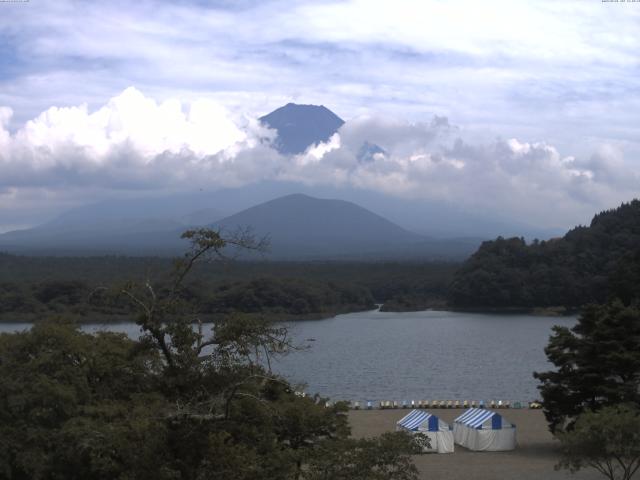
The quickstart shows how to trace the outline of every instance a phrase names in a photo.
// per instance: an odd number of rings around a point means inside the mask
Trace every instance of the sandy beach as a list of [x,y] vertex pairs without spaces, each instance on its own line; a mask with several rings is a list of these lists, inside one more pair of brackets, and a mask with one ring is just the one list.
[[[445,479],[449,480],[494,479],[543,480],[550,479],[595,479],[604,478],[594,470],[588,469],[572,475],[566,471],[555,471],[554,466],[559,459],[558,444],[549,432],[543,414],[540,410],[516,409],[503,409],[498,411],[507,419],[516,425],[518,446],[514,451],[504,452],[472,452],[456,444],[454,454],[425,454],[414,457],[421,474],[420,478],[432,480]],[[395,423],[410,410],[398,409],[394,410],[350,410],[349,417],[353,436],[358,438],[375,436],[382,433],[395,430]],[[462,409],[428,410],[449,423],[462,413]]]

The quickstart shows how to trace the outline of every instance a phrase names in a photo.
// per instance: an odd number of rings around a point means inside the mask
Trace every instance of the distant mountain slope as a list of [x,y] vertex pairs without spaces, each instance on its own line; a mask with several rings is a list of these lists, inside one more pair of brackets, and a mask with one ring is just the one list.
[[[205,225],[230,231],[240,228],[251,227],[257,235],[269,235],[271,240],[271,250],[266,258],[298,260],[320,259],[373,261],[380,260],[440,259],[449,260],[463,260],[476,249],[481,240],[476,238],[434,239],[407,230],[379,215],[349,201],[321,199],[301,194],[292,194],[252,206],[216,222],[210,222],[220,212],[215,209],[201,208],[186,215],[175,206],[171,213],[179,216],[176,220],[165,218],[120,217],[121,208],[112,209],[110,204],[77,209],[48,223],[31,229],[11,232],[0,235],[0,252],[45,255],[94,255],[113,254],[136,255],[176,255],[184,252],[188,245],[179,237],[187,227]],[[129,213],[133,215],[141,213],[139,205]],[[159,213],[154,205],[153,213]]]
[[634,200],[615,209],[602,212],[594,216],[589,227],[579,226],[569,231],[564,237],[527,245],[522,238],[499,239],[485,243],[470,257],[456,274],[449,291],[450,301],[454,306],[467,307],[535,307],[558,306],[576,307],[592,302],[601,302],[614,295],[628,303],[635,298],[640,299],[640,200]]
[[187,205],[169,207],[163,210],[151,200],[142,200],[137,203],[133,201],[129,203],[118,201],[111,203],[96,204],[74,209],[44,224],[28,229],[12,231],[0,235],[0,251],[28,254],[72,255],[111,254],[131,254],[168,255],[185,246],[176,233],[192,226],[203,226],[226,215],[215,209],[189,210]]
[[326,141],[344,124],[343,120],[324,106],[306,105],[299,105],[290,103],[258,119],[271,128],[277,130],[278,136],[275,145],[277,150],[284,154],[295,154],[304,152],[311,145]]
[[272,200],[250,208],[217,222],[213,226],[229,230],[250,225],[258,235],[270,235],[273,255],[279,257],[359,255],[368,252],[393,252],[396,248],[414,245],[426,239],[422,236],[408,231],[380,216],[353,203],[341,200],[319,199],[300,194],[293,194]]
[[218,202],[202,194],[185,194],[160,197],[114,199],[88,204],[71,209],[38,227],[55,228],[81,227],[93,224],[102,224],[110,222],[131,223],[150,220],[159,221],[171,221],[180,223],[190,224],[192,220],[199,220],[206,219],[205,224],[222,218],[230,213],[228,210],[223,212],[219,209],[211,208],[211,204],[215,206]]
[[179,222],[168,220],[140,219],[128,219],[126,220],[112,220],[98,221],[81,226],[77,225],[45,225],[30,229],[8,232],[0,236],[0,251],[23,254],[46,255],[93,255],[114,254],[163,255],[172,253],[180,244],[174,240],[170,245],[162,244],[162,248],[158,249],[158,242],[154,239],[160,239],[169,231],[173,237],[178,229],[184,230],[186,228]]

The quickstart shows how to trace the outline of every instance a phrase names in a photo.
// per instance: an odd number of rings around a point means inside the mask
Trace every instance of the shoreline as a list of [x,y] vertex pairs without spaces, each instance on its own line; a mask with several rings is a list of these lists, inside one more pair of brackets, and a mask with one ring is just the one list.
[[533,307],[529,308],[521,307],[457,307],[439,304],[426,306],[425,308],[415,309],[404,309],[388,310],[384,308],[384,304],[381,304],[379,311],[385,313],[410,313],[430,311],[467,313],[505,315],[513,315],[515,314],[524,315],[546,317],[565,317],[577,315],[581,312],[581,308],[570,308],[562,306],[544,307]]
[[[368,308],[349,309],[342,311],[314,312],[299,315],[288,313],[279,314],[275,313],[256,314],[252,313],[240,313],[240,315],[260,315],[273,322],[287,322],[324,320],[354,313],[370,312],[393,313],[416,313],[429,311],[503,315],[527,315],[537,317],[567,317],[579,314],[580,309],[569,309],[565,307],[537,307],[528,309],[516,307],[474,308],[463,308],[438,305],[416,310],[384,310],[384,304],[376,304],[374,308]],[[4,314],[0,315],[0,324],[34,324],[49,318],[62,316],[80,325],[114,325],[128,323],[135,323],[133,316],[100,314],[89,315],[50,313],[39,314],[23,313],[15,316]],[[231,315],[234,313],[226,314],[202,314],[202,323],[210,323],[220,316]],[[84,317],[90,317],[93,319],[85,321]]]
[[468,313],[507,315],[519,314],[524,315],[547,317],[562,317],[573,316],[579,314],[581,310],[580,308],[569,308],[562,306],[556,306],[552,307],[533,307],[529,308],[519,307],[459,307],[431,308],[430,310],[455,312]]
[[[113,315],[101,314],[89,315],[81,315],[74,313],[63,314],[53,313],[36,314],[30,313],[18,313],[15,317],[10,314],[0,314],[0,325],[5,324],[22,324],[31,325],[55,317],[61,317],[81,325],[114,325],[132,323],[136,323],[134,318],[135,314],[128,316],[115,314]],[[218,318],[234,314],[250,316],[259,315],[266,319],[275,323],[284,322],[311,321],[318,321],[330,319],[342,315],[366,312],[379,312],[382,304],[376,304],[365,308],[359,308],[321,312],[314,312],[303,314],[279,313],[266,313],[262,314],[256,313],[233,312],[225,313],[205,314],[201,315],[202,323],[212,323]],[[91,317],[91,320],[84,321],[84,317]],[[427,310],[415,310],[418,312]],[[391,313],[402,313],[400,312],[388,312]]]

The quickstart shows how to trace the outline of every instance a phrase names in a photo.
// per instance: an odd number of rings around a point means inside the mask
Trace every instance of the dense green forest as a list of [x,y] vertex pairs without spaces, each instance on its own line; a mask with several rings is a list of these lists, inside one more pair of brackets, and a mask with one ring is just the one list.
[[[451,263],[351,262],[261,262],[229,261],[204,263],[195,267],[183,292],[202,315],[215,315],[236,312],[261,314],[282,319],[295,318],[321,318],[339,313],[373,309],[376,303],[385,303],[384,308],[391,311],[416,310],[443,303],[448,285],[458,264]],[[165,258],[147,257],[29,257],[0,254],[0,319],[4,321],[33,321],[52,314],[71,315],[83,321],[105,322],[130,319],[130,310],[117,293],[129,281],[149,282],[159,289],[166,288],[167,273],[173,268],[173,261]]]
[[545,241],[535,241],[528,245],[523,238],[498,239],[483,243],[477,252],[468,259],[456,273],[449,290],[448,298],[450,306],[466,308],[483,307],[521,307],[525,308],[558,306],[577,308],[592,302],[602,303],[613,297],[619,298],[627,304],[640,295],[640,201],[634,200],[615,209],[604,211],[596,215],[589,226],[579,226],[569,231],[564,237]]
[[[234,314],[222,316],[207,329],[193,329],[192,305],[186,279],[207,254],[218,255],[227,241],[216,232],[203,230],[191,233],[192,250],[174,265],[165,285],[158,287],[145,283],[130,282],[122,287],[122,295],[130,300],[133,316],[143,335],[135,341],[120,333],[99,332],[94,335],[81,332],[76,324],[63,317],[48,319],[23,332],[0,335],[0,477],[17,480],[45,479],[144,480],[258,480],[417,480],[417,469],[409,456],[420,451],[412,436],[402,432],[386,433],[379,437],[358,440],[351,437],[344,401],[328,405],[326,399],[298,394],[287,381],[270,370],[270,360],[296,349],[289,340],[286,329],[256,316]],[[35,290],[39,296],[61,291],[59,285]],[[67,285],[65,296],[73,299],[78,285]]]
[[[214,262],[197,265],[183,291],[205,316],[237,312],[259,314],[281,318],[321,318],[340,313],[372,309],[377,302],[387,311],[419,310],[431,307],[481,309],[564,307],[572,311],[592,302],[604,302],[611,298],[620,298],[626,305],[640,296],[640,201],[634,200],[617,208],[597,214],[589,226],[577,226],[561,238],[528,243],[522,238],[500,238],[483,243],[477,252],[463,264],[440,262],[300,262],[240,261]],[[98,321],[126,320],[130,313],[117,298],[117,289],[128,281],[148,281],[161,290],[173,263],[171,259],[156,257],[29,257],[0,254],[0,321],[32,321],[48,314],[69,314]]]

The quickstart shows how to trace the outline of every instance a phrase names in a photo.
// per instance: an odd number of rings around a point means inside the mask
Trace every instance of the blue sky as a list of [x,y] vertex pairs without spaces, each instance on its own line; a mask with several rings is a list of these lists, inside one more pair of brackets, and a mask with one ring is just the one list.
[[[401,148],[374,171],[365,172],[349,167],[344,175],[324,177],[327,184],[344,181],[355,188],[376,189],[392,195],[415,196],[417,191],[437,191],[438,199],[459,198],[473,207],[474,198],[463,198],[465,191],[497,197],[482,207],[489,210],[514,193],[499,186],[506,181],[514,190],[530,180],[529,204],[508,213],[515,217],[529,214],[539,223],[561,225],[626,199],[638,191],[640,164],[640,3],[609,3],[598,0],[564,1],[359,1],[81,2],[32,0],[25,3],[0,3],[0,103],[4,128],[0,134],[0,225],[20,225],[90,199],[139,191],[187,189],[192,178],[202,179],[204,167],[191,171],[176,159],[170,168],[180,173],[168,182],[159,157],[167,151],[189,157],[188,165],[214,154],[218,165],[225,164],[223,158],[252,158],[257,155],[293,165],[285,174],[286,178],[303,181],[310,161],[282,159],[255,147],[255,118],[289,102],[323,104],[347,120],[367,119],[377,125],[397,121],[419,136],[414,153]],[[171,112],[179,116],[196,104],[216,129],[217,141],[206,143],[193,120],[166,119],[165,128],[176,128],[170,139],[151,136],[135,122],[145,123],[144,114],[123,113],[125,99],[143,104],[142,97],[158,106],[170,100],[181,104]],[[420,162],[444,151],[456,156],[453,146],[458,136],[478,154],[474,161],[495,164],[480,187],[472,183],[475,177],[451,178]],[[529,160],[507,167],[497,159],[500,145],[515,145],[511,140],[549,156],[534,166]],[[428,125],[434,115],[446,117],[457,129],[448,133],[450,143],[427,144],[416,125]],[[120,130],[88,116],[104,108],[113,113],[113,98],[120,98],[118,115],[128,119]],[[230,186],[273,177],[273,172],[261,171],[252,179],[243,166],[226,180]],[[408,164],[424,173],[422,186],[388,175],[389,169],[408,175]],[[52,108],[84,108],[86,115],[52,115]],[[469,159],[449,158],[459,171],[472,171]],[[567,206],[549,219],[546,199]],[[227,186],[209,164],[214,186]],[[122,94],[131,86],[143,97]],[[157,185],[139,180],[158,175]],[[142,108],[146,115],[158,116],[154,108]],[[326,157],[326,164],[334,170],[336,159]],[[569,183],[555,181],[566,174]],[[449,180],[450,191],[440,184]],[[81,138],[71,131],[85,131]]]

